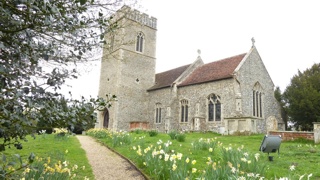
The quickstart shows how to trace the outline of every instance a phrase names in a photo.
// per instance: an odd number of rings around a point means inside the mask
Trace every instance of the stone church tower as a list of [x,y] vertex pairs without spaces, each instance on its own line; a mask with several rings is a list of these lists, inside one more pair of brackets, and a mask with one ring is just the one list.
[[154,84],[155,75],[156,49],[156,25],[157,21],[155,17],[150,17],[146,14],[142,14],[136,10],[132,10],[129,6],[124,6],[115,13],[112,19],[113,25],[116,27],[114,31],[107,32],[106,37],[107,43],[104,47],[101,65],[99,95],[101,97],[106,97],[106,94],[117,95],[117,101],[112,103],[112,107],[108,108],[98,114],[98,123],[95,127],[102,128],[110,128],[115,130],[120,129],[129,129],[130,124],[137,122],[144,122],[147,126],[147,101],[148,95],[146,90]]

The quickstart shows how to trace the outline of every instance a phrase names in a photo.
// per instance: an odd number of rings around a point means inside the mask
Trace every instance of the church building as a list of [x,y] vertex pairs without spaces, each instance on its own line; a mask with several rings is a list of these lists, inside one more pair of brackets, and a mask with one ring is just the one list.
[[117,100],[112,103],[112,107],[106,109],[98,114],[97,128],[108,128],[114,130],[131,130],[138,129],[157,130],[163,132],[168,132],[172,130],[187,131],[211,131],[223,134],[232,134],[236,132],[265,133],[271,130],[283,130],[284,126],[281,116],[280,107],[274,96],[274,85],[253,42],[252,47],[247,52],[205,64],[199,55],[192,64],[185,65],[160,73],[155,74],[157,19],[141,13],[127,6],[123,7],[115,13],[112,19],[118,28],[106,34],[107,45],[103,48],[103,54],[101,65],[99,96],[104,98],[106,94],[117,95]]

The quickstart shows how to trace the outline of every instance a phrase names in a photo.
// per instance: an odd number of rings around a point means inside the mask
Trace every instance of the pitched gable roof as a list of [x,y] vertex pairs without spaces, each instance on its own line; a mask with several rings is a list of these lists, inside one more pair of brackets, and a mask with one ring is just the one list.
[[183,66],[171,70],[156,74],[155,77],[155,85],[148,89],[148,91],[159,89],[167,87],[170,87],[177,78],[188,68],[191,64]]
[[177,86],[184,86],[202,83],[214,81],[229,78],[231,78],[234,71],[240,63],[245,56],[247,54],[245,53],[238,55],[209,63],[203,65],[199,67],[194,71],[182,82]]

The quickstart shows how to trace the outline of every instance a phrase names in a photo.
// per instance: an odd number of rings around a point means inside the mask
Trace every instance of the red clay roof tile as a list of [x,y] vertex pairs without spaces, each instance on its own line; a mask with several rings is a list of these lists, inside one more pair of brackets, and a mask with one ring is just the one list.
[[148,91],[159,89],[167,87],[170,87],[175,80],[190,66],[190,64],[188,65],[182,66],[177,68],[160,73],[156,74],[155,77],[155,85],[148,89]]
[[217,61],[212,62],[201,66],[194,71],[180,84],[177,86],[184,86],[202,83],[214,81],[229,78],[231,78],[234,71],[244,57],[245,57],[246,53],[242,54],[227,58]]
[[[178,85],[179,87],[208,82],[225,79],[227,78],[231,78],[233,73],[235,69],[246,55],[246,53],[241,54],[227,58],[209,63],[203,65],[194,70],[183,82]],[[183,66],[174,69],[159,73],[155,75],[155,85],[147,90],[150,91],[168,87],[170,87],[173,83],[191,64]]]

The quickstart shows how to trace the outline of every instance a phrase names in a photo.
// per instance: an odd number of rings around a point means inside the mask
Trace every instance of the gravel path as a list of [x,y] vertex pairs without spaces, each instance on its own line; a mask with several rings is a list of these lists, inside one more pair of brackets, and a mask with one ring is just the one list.
[[81,146],[86,152],[87,157],[92,168],[96,180],[146,180],[136,168],[127,161],[106,147],[97,142],[89,136],[83,136],[79,135],[75,137],[77,137],[80,142]]

